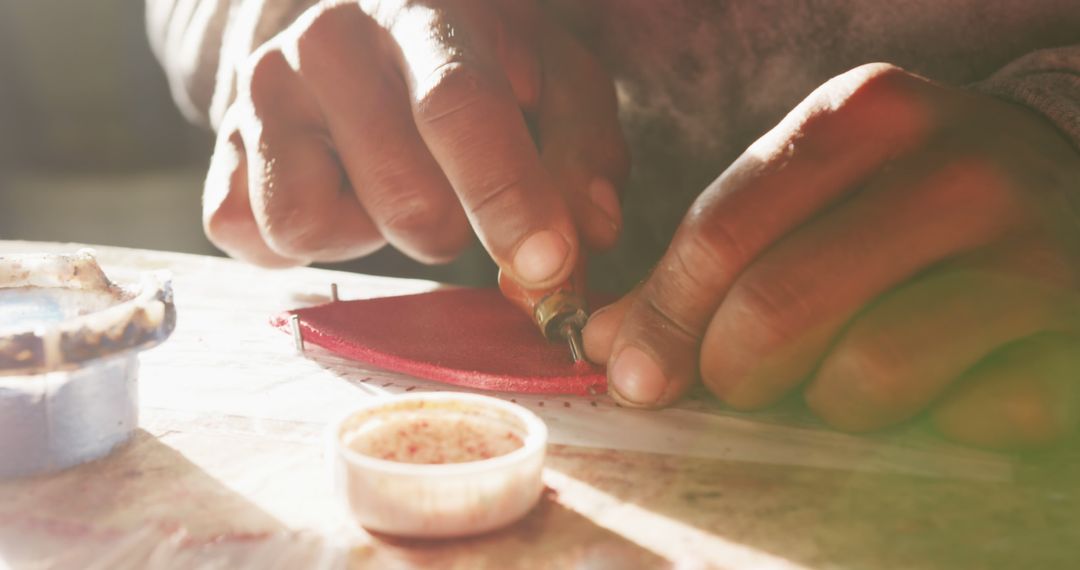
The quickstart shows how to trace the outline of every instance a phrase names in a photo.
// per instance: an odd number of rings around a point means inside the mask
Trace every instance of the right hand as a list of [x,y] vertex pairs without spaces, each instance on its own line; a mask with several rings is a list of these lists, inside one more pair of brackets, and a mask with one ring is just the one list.
[[452,0],[423,3],[400,1],[378,3],[369,11],[363,2],[319,2],[245,59],[235,71],[237,92],[221,121],[204,191],[204,226],[209,239],[232,256],[266,266],[285,266],[360,257],[389,243],[411,257],[427,263],[448,262],[470,242],[470,225],[500,268],[526,287],[544,288],[565,280],[575,266],[580,244],[593,250],[613,246],[622,222],[616,189],[627,173],[628,157],[617,119],[613,84],[590,54],[565,31],[555,26],[528,0]]

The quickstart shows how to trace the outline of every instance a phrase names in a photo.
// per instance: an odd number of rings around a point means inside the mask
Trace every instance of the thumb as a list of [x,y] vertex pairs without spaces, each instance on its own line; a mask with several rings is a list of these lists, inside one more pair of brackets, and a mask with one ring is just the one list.
[[680,398],[699,377],[698,364],[702,338],[738,266],[741,256],[731,240],[707,230],[716,228],[718,224],[705,224],[700,208],[695,206],[679,228],[670,246],[650,276],[640,287],[623,317],[619,331],[611,345],[608,363],[609,389],[618,400],[634,407],[657,407],[669,404]]

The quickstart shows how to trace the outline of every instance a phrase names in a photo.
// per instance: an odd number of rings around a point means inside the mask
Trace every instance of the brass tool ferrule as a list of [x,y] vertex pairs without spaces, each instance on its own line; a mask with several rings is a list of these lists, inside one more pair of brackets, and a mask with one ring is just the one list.
[[563,330],[568,326],[574,327],[579,332],[585,325],[587,318],[584,300],[578,295],[568,291],[556,291],[540,300],[536,305],[534,311],[534,319],[544,336],[551,341],[567,339]]

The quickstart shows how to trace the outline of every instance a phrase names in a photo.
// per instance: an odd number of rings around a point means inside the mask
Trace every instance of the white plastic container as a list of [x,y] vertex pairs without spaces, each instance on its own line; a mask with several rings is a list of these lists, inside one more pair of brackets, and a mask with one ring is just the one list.
[[541,477],[548,431],[541,419],[523,407],[488,396],[447,393],[422,393],[377,400],[345,415],[329,426],[327,455],[335,490],[357,523],[368,530],[404,537],[425,538],[445,538],[481,534],[507,525],[523,517],[536,505],[544,488]]

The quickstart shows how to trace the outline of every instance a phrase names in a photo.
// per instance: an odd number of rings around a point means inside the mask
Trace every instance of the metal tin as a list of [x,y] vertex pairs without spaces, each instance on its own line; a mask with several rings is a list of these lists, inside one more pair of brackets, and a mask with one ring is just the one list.
[[139,286],[125,287],[110,282],[88,249],[71,255],[28,255],[0,256],[0,478],[19,477],[55,471],[104,456],[130,437],[137,425],[137,388],[138,352],[163,342],[175,328],[175,312],[170,283],[163,274],[145,274]]

